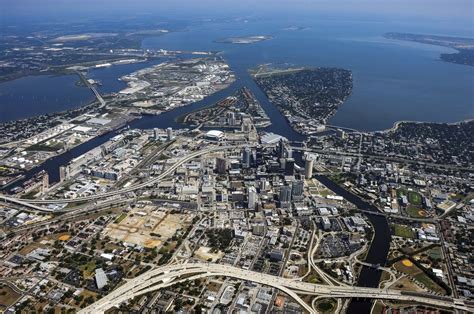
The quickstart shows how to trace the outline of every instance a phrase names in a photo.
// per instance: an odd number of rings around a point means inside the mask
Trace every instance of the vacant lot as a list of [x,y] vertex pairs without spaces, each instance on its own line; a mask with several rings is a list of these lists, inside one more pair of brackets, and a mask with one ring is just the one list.
[[15,303],[21,295],[17,293],[12,289],[9,287],[5,285],[0,288],[0,309],[5,306],[7,307]]
[[210,258],[213,262],[220,259],[224,256],[224,253],[220,251],[219,251],[215,253],[211,253],[211,248],[202,246],[195,252],[195,256],[200,259],[206,261],[208,261]]
[[124,213],[117,217],[114,222],[106,227],[105,231],[107,235],[116,240],[138,245],[149,248],[160,247],[162,243],[173,237],[178,229],[185,229],[190,223],[192,216],[184,214],[172,214],[166,209],[158,209],[154,206],[147,206],[144,208],[136,209],[128,214]]

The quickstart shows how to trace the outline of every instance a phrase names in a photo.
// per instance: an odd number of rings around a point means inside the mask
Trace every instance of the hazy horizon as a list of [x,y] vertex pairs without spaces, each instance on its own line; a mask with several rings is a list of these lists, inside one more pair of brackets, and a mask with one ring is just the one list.
[[146,0],[129,1],[125,0],[106,0],[102,1],[86,0],[75,2],[64,0],[18,0],[18,1],[2,4],[1,20],[6,21],[21,17],[50,17],[73,16],[82,17],[106,15],[114,14],[121,17],[135,14],[148,14],[165,15],[170,18],[178,18],[182,16],[207,16],[219,15],[226,16],[245,15],[262,16],[277,14],[339,14],[343,15],[352,14],[380,17],[413,18],[450,20],[455,23],[466,23],[466,26],[474,27],[474,0],[453,0],[449,1],[433,0],[403,0],[397,1],[375,0],[340,0],[336,1],[326,0],[315,1],[311,0],[258,0],[241,0],[237,1],[223,0],[203,0],[199,1],[179,0],[162,0],[158,1]]

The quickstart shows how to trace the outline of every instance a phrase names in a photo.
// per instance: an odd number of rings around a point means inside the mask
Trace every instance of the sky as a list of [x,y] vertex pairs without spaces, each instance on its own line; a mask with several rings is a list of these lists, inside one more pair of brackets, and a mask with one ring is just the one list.
[[268,11],[295,12],[301,11],[318,12],[350,12],[368,14],[390,14],[413,15],[449,18],[449,17],[474,18],[474,0],[468,0],[132,0],[5,0],[0,0],[3,16],[10,14],[32,14],[62,12],[66,11],[75,12],[79,14],[93,11],[136,12],[161,12],[172,13],[177,11],[190,12],[228,12],[240,12],[255,13]]
[[374,19],[407,20],[431,23],[467,29],[467,33],[474,33],[474,0],[0,0],[0,27],[15,24],[27,23],[33,21],[47,22],[89,18],[127,18],[142,14],[159,18],[176,19],[185,19],[195,17],[203,18],[228,17],[269,17],[273,18],[300,17],[313,17]]

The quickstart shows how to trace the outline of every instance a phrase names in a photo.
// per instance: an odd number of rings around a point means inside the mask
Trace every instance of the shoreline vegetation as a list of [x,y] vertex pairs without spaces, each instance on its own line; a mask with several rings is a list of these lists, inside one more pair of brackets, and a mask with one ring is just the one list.
[[468,118],[470,119],[459,120],[461,121],[449,122],[441,122],[423,121],[405,120],[401,120],[394,122],[393,126],[390,128],[382,130],[371,131],[365,132],[360,132],[363,133],[386,133],[393,132],[400,128],[401,125],[406,124],[429,124],[444,125],[448,126],[453,125],[459,125],[474,122],[474,118]]

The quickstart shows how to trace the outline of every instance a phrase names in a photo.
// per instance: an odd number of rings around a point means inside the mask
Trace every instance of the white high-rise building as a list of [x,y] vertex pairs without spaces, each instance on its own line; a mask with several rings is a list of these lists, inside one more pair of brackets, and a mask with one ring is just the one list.
[[171,127],[169,127],[166,129],[167,133],[167,137],[168,141],[171,141],[173,138],[173,131]]
[[313,158],[311,155],[307,155],[306,157],[305,164],[305,177],[306,179],[310,179],[312,178],[313,168]]
[[255,209],[257,201],[257,193],[255,187],[252,186],[248,188],[248,208],[251,209]]

